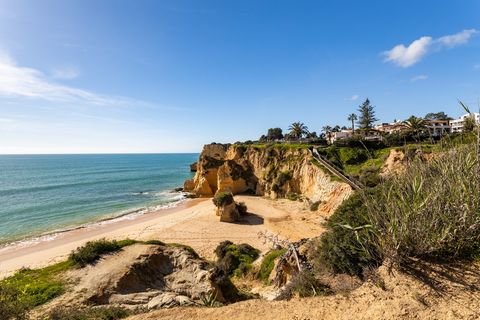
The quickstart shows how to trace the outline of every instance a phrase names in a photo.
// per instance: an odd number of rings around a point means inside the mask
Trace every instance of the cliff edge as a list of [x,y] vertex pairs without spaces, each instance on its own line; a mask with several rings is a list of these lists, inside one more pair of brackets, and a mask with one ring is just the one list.
[[249,193],[274,199],[283,197],[294,198],[300,196],[313,204],[317,204],[318,209],[331,213],[346,198],[353,192],[351,187],[347,184],[339,181],[333,177],[320,165],[315,162],[308,148],[289,145],[274,145],[210,144],[204,146],[197,164],[197,170],[194,178],[185,182],[184,191],[191,192],[200,197],[212,197],[215,193],[226,191],[235,194]]

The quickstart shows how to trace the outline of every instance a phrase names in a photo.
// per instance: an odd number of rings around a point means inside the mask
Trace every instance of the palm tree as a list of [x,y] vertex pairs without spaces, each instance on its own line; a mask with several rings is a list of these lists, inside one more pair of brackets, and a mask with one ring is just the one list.
[[309,133],[308,128],[304,123],[300,122],[293,122],[288,129],[290,132],[290,136],[298,140],[299,139],[303,137],[305,135]]
[[427,121],[421,118],[413,116],[410,117],[410,118],[404,121],[403,120],[403,125],[407,130],[407,131],[411,133],[414,137],[419,138],[420,134],[423,132],[427,129]]
[[354,124],[358,119],[357,115],[354,113],[353,113],[349,115],[347,119],[349,120],[347,121],[351,121],[352,125],[352,135],[355,131]]

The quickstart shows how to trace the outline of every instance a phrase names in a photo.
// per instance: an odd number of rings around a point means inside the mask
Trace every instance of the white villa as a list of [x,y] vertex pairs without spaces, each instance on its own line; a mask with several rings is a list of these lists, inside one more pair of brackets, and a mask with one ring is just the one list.
[[[468,114],[466,114],[457,119],[453,120],[450,121],[451,131],[451,132],[455,133],[456,132],[462,132],[464,127],[465,119],[469,117],[470,115]],[[480,113],[474,113],[472,114],[477,124],[480,124]]]
[[431,135],[435,137],[440,137],[444,135],[444,134],[448,134],[452,132],[452,128],[449,120],[428,120],[427,123],[427,127],[429,130]]
[[[469,117],[469,114],[466,114],[455,120],[427,120],[427,127],[429,130],[431,135],[435,137],[440,137],[446,134],[462,132],[464,127],[465,119]],[[381,140],[381,133],[386,134],[390,134],[399,132],[405,129],[404,124],[400,121],[396,121],[391,123],[384,123],[376,125],[372,131],[364,138],[367,140]],[[333,143],[338,140],[351,138],[353,135],[352,129],[335,132],[331,132],[327,139],[329,143]],[[480,126],[480,113],[473,113],[473,117],[475,118],[475,122]]]
[[342,130],[338,132],[332,132],[327,136],[327,140],[330,144],[335,142],[335,141],[344,139],[351,138],[353,134],[352,130],[350,129],[346,129],[348,130]]

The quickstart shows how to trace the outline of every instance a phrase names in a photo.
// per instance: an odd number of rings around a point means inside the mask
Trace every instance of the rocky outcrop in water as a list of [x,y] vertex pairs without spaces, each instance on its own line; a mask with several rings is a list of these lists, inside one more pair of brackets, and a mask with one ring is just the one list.
[[272,198],[285,197],[292,195],[301,195],[313,203],[319,203],[319,209],[330,213],[347,197],[352,193],[351,187],[345,183],[335,181],[326,170],[314,161],[308,149],[285,145],[263,146],[233,144],[235,145],[211,144],[204,146],[197,165],[197,171],[194,178],[185,182],[184,187],[186,192],[191,192],[200,197],[210,197],[219,192],[229,192],[233,194],[248,193]]
[[190,171],[192,172],[196,172],[197,170],[197,162],[193,162],[195,163],[190,164]]

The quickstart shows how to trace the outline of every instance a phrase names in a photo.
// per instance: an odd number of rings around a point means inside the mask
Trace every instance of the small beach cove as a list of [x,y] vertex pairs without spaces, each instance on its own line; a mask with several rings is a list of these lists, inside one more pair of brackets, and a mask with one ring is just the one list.
[[239,243],[246,242],[262,250],[268,249],[270,245],[263,242],[258,236],[258,232],[267,232],[277,234],[292,240],[297,240],[303,237],[311,237],[316,236],[323,231],[321,224],[323,219],[321,214],[312,214],[302,203],[285,200],[271,200],[259,197],[249,196],[236,196],[235,200],[245,202],[249,209],[249,214],[243,222],[238,224],[231,224],[218,221],[211,199],[202,198],[186,200],[172,208],[161,209],[129,219],[116,221],[106,224],[98,224],[83,228],[76,229],[58,234],[48,241],[42,241],[26,246],[20,243],[5,247],[0,250],[0,279],[9,276],[21,267],[39,268],[65,259],[71,251],[89,241],[103,238],[120,240],[128,238],[138,240],[148,240],[155,239],[170,243],[181,243],[192,247],[204,258],[214,258],[213,250],[220,242],[227,239]]

